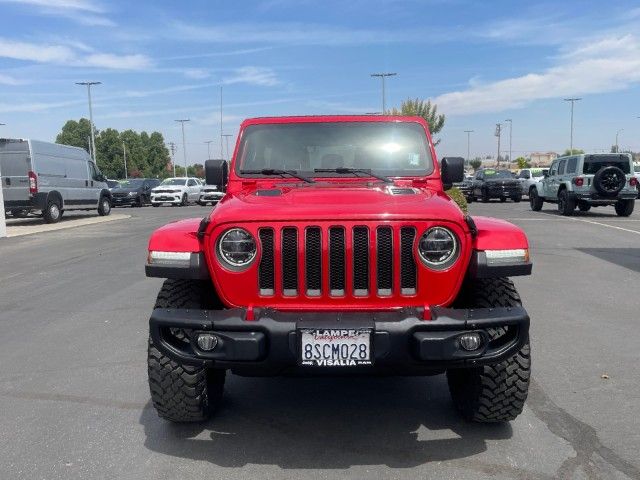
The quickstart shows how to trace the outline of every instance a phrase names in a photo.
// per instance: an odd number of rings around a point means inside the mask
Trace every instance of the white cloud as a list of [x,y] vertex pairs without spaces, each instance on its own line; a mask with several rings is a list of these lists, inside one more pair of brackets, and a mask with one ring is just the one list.
[[556,98],[569,95],[583,95],[624,89],[640,81],[640,38],[631,34],[620,36],[605,37],[586,43],[581,41],[581,46],[563,51],[557,60],[557,64],[540,72],[534,72],[520,76],[483,84],[476,83],[466,90],[456,91],[443,94],[433,99],[441,111],[451,115],[469,114],[484,112],[496,112],[521,107],[539,99]]
[[374,30],[338,27],[318,24],[309,24],[292,22],[286,23],[232,23],[202,26],[176,21],[168,32],[172,38],[176,37],[188,41],[216,43],[251,43],[295,45],[351,45],[380,44],[392,42],[411,41],[415,42],[417,37],[422,41],[430,39],[437,40],[436,33],[432,28],[433,36],[425,35],[424,31],[417,32],[407,29],[399,31]]
[[139,70],[151,67],[153,63],[149,57],[140,54],[130,55],[119,55],[104,53],[90,54],[80,61],[81,64],[85,64],[88,66],[100,67],[112,69]]
[[42,15],[55,16],[66,18],[80,24],[87,26],[115,26],[115,23],[104,15],[106,11],[102,5],[89,0],[0,0],[0,3],[10,3],[29,6],[38,8],[37,13]]
[[209,72],[208,71],[204,69],[194,68],[186,68],[182,71],[185,77],[198,80],[203,79],[209,78],[211,76]]
[[50,63],[68,66],[85,67],[98,67],[112,69],[139,70],[151,67],[154,63],[149,57],[140,54],[128,55],[119,55],[108,53],[87,53],[88,47],[74,48],[70,45],[48,44],[40,44],[21,42],[0,38],[0,57],[43,63]]
[[50,109],[68,107],[85,103],[87,101],[77,100],[72,101],[60,102],[51,102],[47,103],[43,102],[33,103],[12,103],[4,104],[0,103],[0,113],[18,113],[23,112],[32,113],[46,111]]
[[246,84],[260,86],[274,86],[280,83],[274,70],[270,68],[250,66],[246,66],[234,70],[233,75],[223,80],[223,84]]
[[16,86],[25,84],[26,82],[22,80],[16,79],[16,78],[9,75],[0,73],[0,85]]

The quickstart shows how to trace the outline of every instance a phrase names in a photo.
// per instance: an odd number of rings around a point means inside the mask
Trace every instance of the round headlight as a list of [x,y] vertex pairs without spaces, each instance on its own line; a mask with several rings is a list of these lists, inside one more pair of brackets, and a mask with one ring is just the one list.
[[228,230],[219,238],[217,250],[218,258],[229,267],[236,268],[243,268],[249,265],[254,259],[256,255],[256,242],[250,233],[243,229],[239,228],[233,228]]
[[458,242],[455,235],[449,230],[443,227],[432,227],[425,232],[420,239],[418,245],[418,252],[421,259],[429,268],[437,270],[442,270],[451,266],[457,258],[459,253]]

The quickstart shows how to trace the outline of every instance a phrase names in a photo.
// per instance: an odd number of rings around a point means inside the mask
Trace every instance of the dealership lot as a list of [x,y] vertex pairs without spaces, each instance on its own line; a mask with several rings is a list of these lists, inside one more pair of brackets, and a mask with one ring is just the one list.
[[0,478],[431,478],[640,478],[640,420],[636,414],[640,398],[638,332],[638,285],[640,281],[640,211],[627,218],[617,218],[612,208],[599,208],[567,218],[559,216],[550,204],[541,212],[530,212],[527,202],[515,203],[470,204],[470,214],[505,218],[525,229],[531,243],[535,274],[515,280],[532,320],[533,380],[525,413],[509,425],[477,425],[464,423],[453,410],[443,375],[429,378],[352,378],[264,379],[229,377],[225,402],[217,417],[203,426],[173,426],[159,419],[150,404],[146,380],[147,319],[162,280],[144,278],[145,247],[149,232],[171,219],[205,215],[208,207],[126,209],[130,219],[0,240],[0,366],[0,429],[7,440],[0,452]]

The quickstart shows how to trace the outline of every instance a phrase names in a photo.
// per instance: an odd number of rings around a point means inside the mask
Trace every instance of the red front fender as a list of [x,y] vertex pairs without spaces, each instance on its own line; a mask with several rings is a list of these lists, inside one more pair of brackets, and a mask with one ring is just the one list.
[[198,231],[202,218],[191,218],[170,223],[159,228],[153,232],[149,240],[148,251],[183,252],[198,252],[202,251],[202,243],[198,235]]
[[515,225],[503,220],[488,217],[474,216],[473,220],[479,233],[474,240],[474,250],[496,250],[525,249],[529,248],[528,240],[523,230]]

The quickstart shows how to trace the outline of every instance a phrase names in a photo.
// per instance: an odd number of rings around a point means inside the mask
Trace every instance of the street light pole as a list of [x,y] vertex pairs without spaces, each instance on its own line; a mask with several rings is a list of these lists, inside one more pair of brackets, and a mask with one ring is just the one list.
[[126,159],[126,146],[124,140],[122,144],[123,146],[123,153],[124,163],[125,179],[128,179],[128,173]]
[[204,142],[206,145],[207,143],[207,148],[208,154],[207,159],[211,159],[210,146],[211,143],[213,143],[213,140],[209,140]]
[[509,163],[513,161],[512,156],[512,119],[506,119],[505,122],[509,122]]
[[229,137],[233,136],[230,134],[225,134],[221,136],[224,137],[226,141],[226,150],[227,160],[229,160]]
[[176,177],[175,166],[175,161],[174,157],[175,155],[175,151],[176,147],[174,142],[169,142],[168,144],[170,148],[171,159],[173,170],[173,177]]
[[499,165],[500,157],[500,151],[501,131],[501,127],[502,127],[501,123],[497,123],[496,126],[495,136],[497,136],[497,150],[496,167],[500,166]]
[[398,74],[394,72],[386,72],[384,73],[374,73],[369,75],[372,77],[377,77],[381,78],[382,82],[382,113],[383,115],[387,113],[386,106],[386,97],[385,78],[388,77],[395,76]]
[[624,131],[624,129],[619,129],[616,133],[616,137],[615,144],[616,152],[614,153],[619,153],[619,148],[618,137],[620,132]]
[[565,98],[564,101],[571,102],[571,107],[570,140],[570,154],[573,154],[573,136],[574,114],[574,103],[581,100],[581,98],[575,97],[573,98]]
[[87,86],[88,97],[89,111],[89,116],[91,132],[91,144],[92,156],[94,163],[97,163],[97,158],[95,144],[95,137],[94,130],[95,130],[92,113],[92,107],[91,86],[95,85],[99,85],[103,82],[91,81],[85,82],[74,82],[78,85]]
[[465,133],[467,133],[467,165],[469,165],[470,161],[470,134],[474,132],[473,130],[465,130]]
[[185,177],[187,177],[188,176],[187,171],[187,160],[186,147],[185,136],[184,123],[190,121],[190,119],[178,119],[174,121],[181,123],[182,133],[183,151],[184,163],[185,173]]

